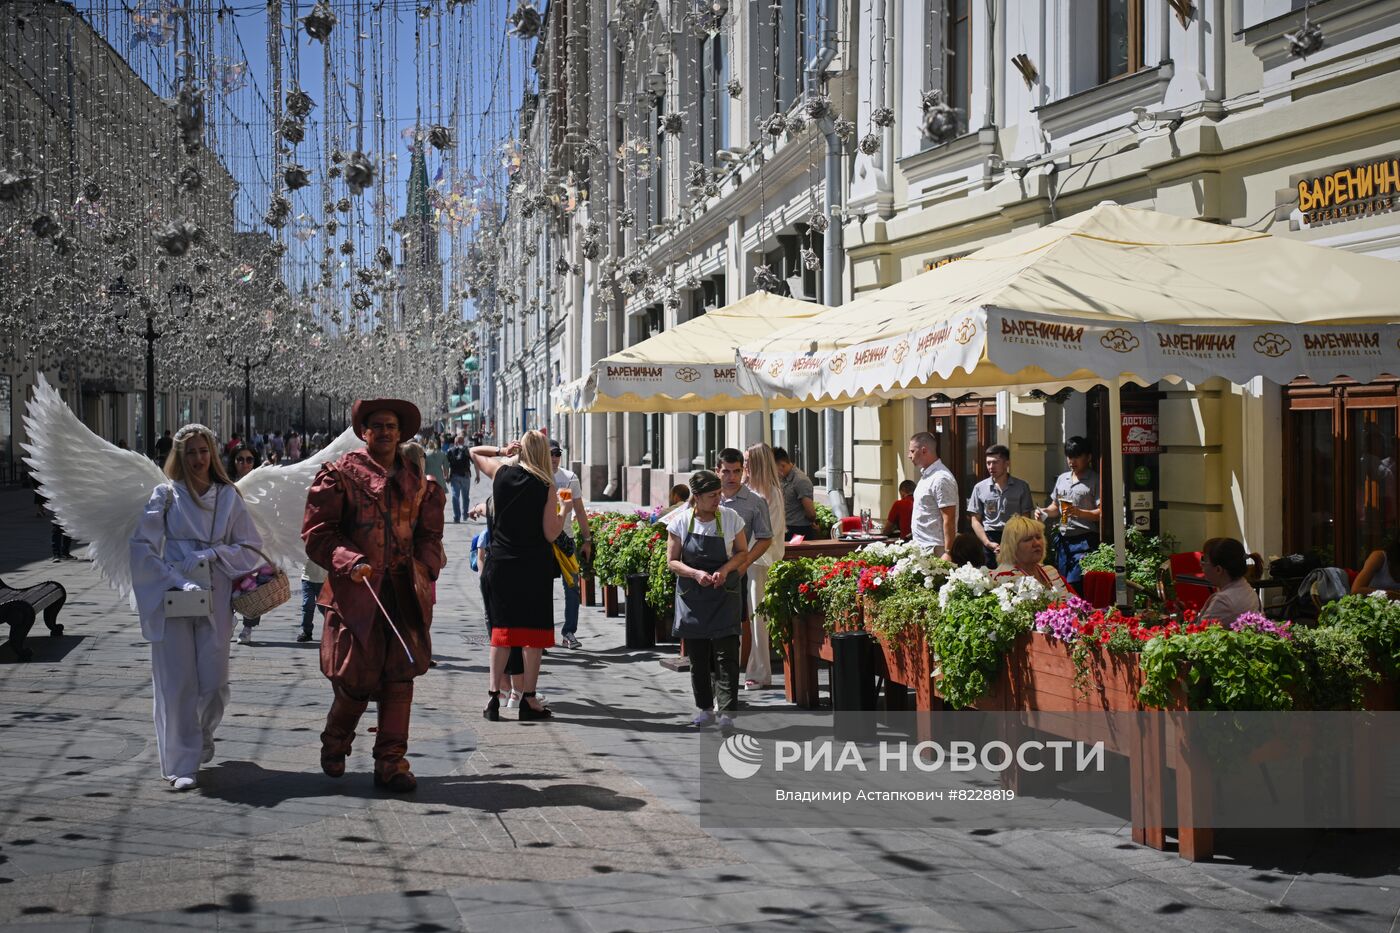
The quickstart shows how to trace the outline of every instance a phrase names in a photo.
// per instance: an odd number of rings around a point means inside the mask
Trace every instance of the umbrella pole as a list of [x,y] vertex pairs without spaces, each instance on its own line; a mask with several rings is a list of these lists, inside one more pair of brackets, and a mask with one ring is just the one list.
[[772,426],[770,405],[769,400],[765,397],[763,401],[762,422],[762,438],[764,443],[772,448]]
[[1126,548],[1126,530],[1123,505],[1124,499],[1124,483],[1122,442],[1121,377],[1115,377],[1108,386],[1109,408],[1109,436],[1112,480],[1107,503],[1111,511],[1115,553],[1115,604],[1130,609],[1127,583]]

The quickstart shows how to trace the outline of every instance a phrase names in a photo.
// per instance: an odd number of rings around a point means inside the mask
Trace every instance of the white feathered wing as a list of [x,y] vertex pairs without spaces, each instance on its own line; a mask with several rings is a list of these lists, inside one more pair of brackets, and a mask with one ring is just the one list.
[[301,567],[307,559],[301,533],[308,490],[321,466],[364,444],[348,427],[333,442],[304,461],[286,466],[269,464],[255,469],[236,483],[246,506],[263,541],[262,549],[268,558],[289,573]]
[[94,434],[71,410],[41,373],[24,419],[29,442],[20,444],[29,455],[25,459],[58,522],[70,536],[89,542],[88,554],[104,578],[123,595],[131,592],[130,541],[154,487],[168,481],[160,467],[136,451],[121,449]]

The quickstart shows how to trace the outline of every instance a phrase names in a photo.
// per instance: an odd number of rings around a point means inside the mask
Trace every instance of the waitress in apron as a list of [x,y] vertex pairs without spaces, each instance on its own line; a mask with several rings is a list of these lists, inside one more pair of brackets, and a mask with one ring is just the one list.
[[747,546],[742,519],[735,511],[719,506],[721,481],[715,472],[701,469],[690,478],[691,498],[687,507],[667,515],[668,567],[677,577],[674,633],[685,641],[687,655],[691,660],[691,683],[697,711],[691,722],[696,727],[706,727],[717,720],[721,729],[731,728],[737,707],[743,584]]

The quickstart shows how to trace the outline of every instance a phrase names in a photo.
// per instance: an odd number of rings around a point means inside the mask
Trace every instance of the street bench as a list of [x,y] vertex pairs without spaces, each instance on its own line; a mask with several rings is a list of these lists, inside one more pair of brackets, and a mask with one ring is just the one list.
[[20,661],[29,661],[34,653],[25,643],[38,613],[42,610],[51,636],[60,636],[64,627],[57,623],[57,617],[66,601],[66,590],[60,583],[48,581],[24,588],[12,588],[0,580],[0,625],[6,624],[10,626],[9,644]]

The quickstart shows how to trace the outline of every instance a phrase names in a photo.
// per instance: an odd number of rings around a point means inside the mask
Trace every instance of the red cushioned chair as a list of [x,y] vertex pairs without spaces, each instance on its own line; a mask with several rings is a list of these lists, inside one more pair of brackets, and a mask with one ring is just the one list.
[[840,520],[840,533],[855,532],[862,532],[862,524],[860,516],[856,515],[854,516],[846,516]]
[[1185,577],[1203,577],[1203,569],[1201,563],[1201,551],[1181,552],[1170,555],[1159,573],[1159,593],[1165,601],[1168,590],[1162,577],[1167,577],[1172,581],[1177,600],[1189,609],[1200,610],[1215,591],[1215,587],[1207,583],[1183,582],[1178,578]]
[[1081,585],[1082,597],[1097,609],[1104,609],[1109,607],[1114,603],[1116,575],[1110,571],[1085,571]]

